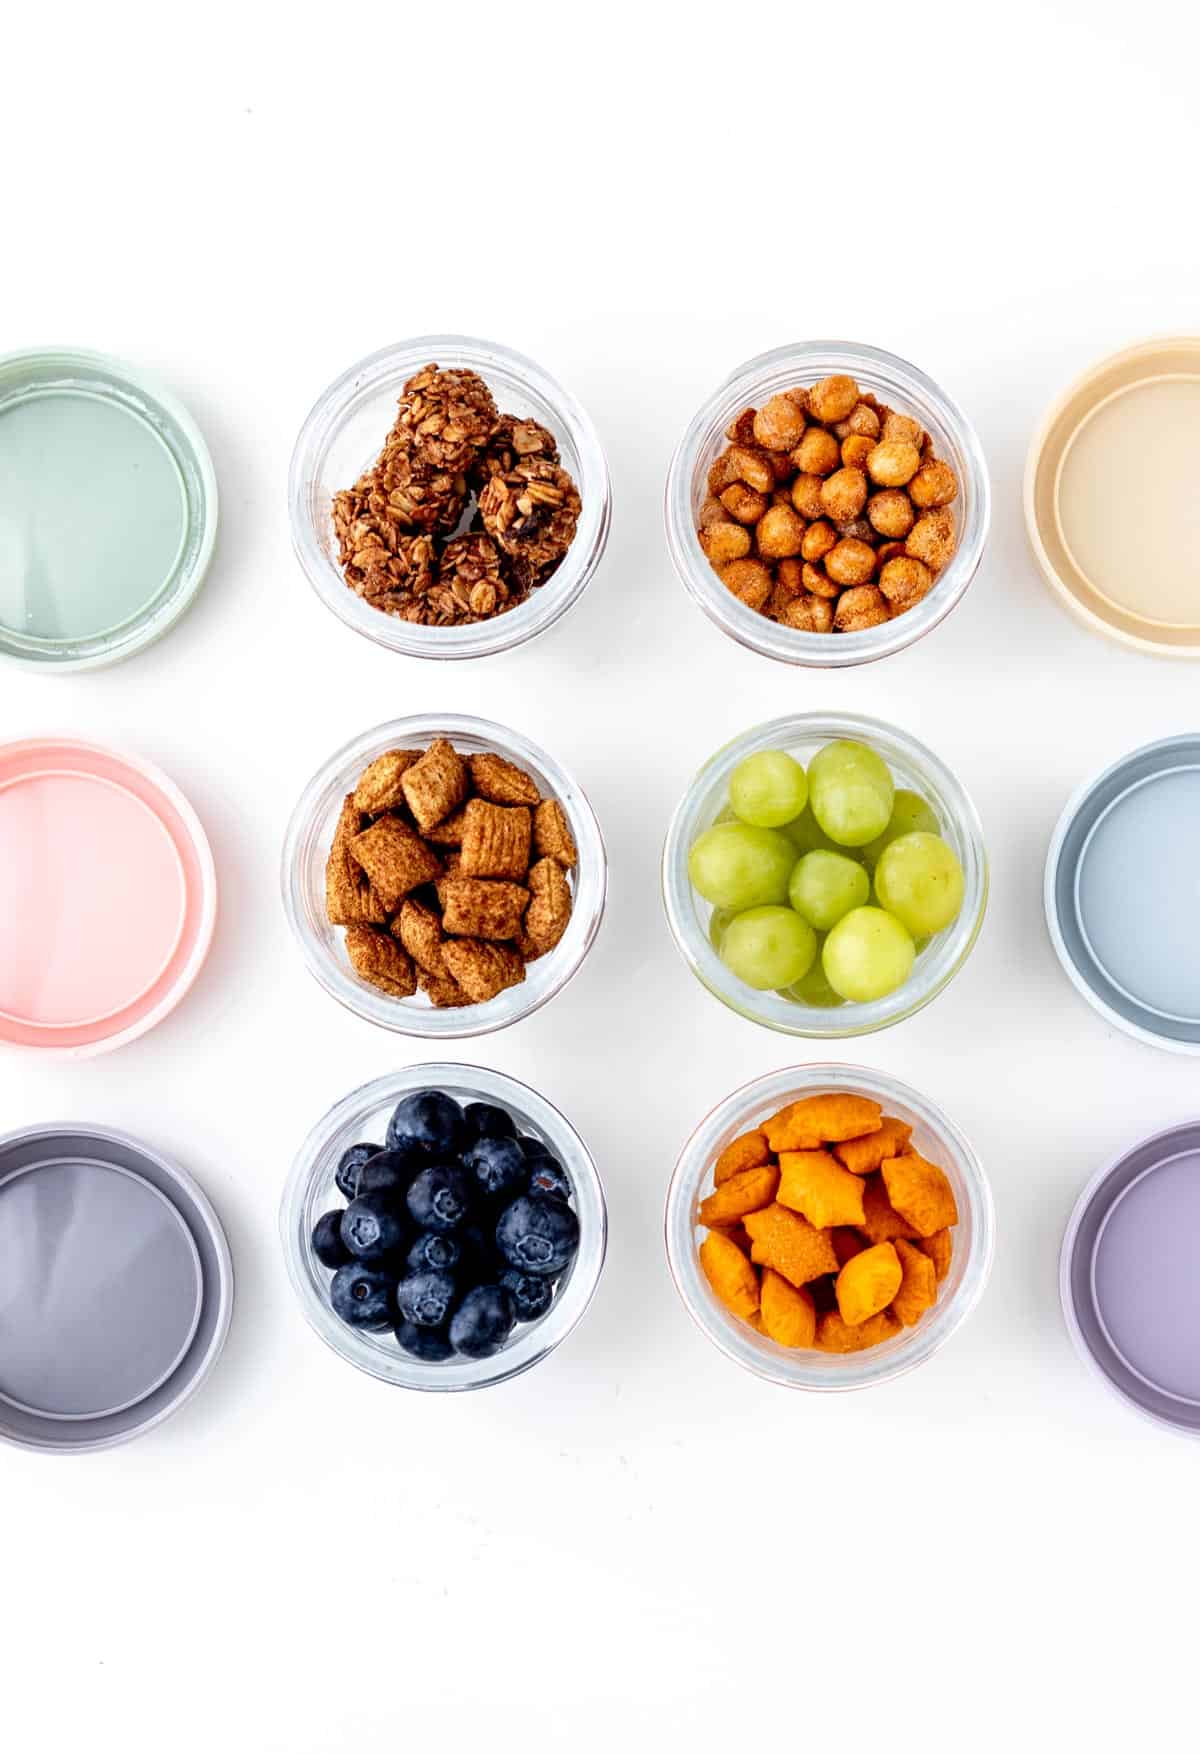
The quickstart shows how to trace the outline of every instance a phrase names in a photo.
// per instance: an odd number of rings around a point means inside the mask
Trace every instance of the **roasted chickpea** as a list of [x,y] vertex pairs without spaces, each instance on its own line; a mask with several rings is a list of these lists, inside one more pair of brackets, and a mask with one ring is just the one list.
[[712,523],[702,528],[699,533],[700,545],[711,564],[718,569],[732,561],[740,559],[749,554],[751,546],[750,532],[740,524],[726,520]]
[[908,492],[914,504],[922,509],[939,508],[950,504],[957,496],[958,482],[954,471],[944,462],[935,458],[930,458],[921,464],[908,486]]
[[853,467],[842,467],[825,479],[820,490],[820,499],[824,513],[838,524],[857,518],[866,502],[868,490],[867,478],[863,470]]
[[833,604],[827,600],[813,596],[801,596],[788,603],[782,617],[784,624],[801,631],[824,633],[831,631],[834,621]]
[[811,388],[809,395],[810,410],[816,419],[829,424],[847,418],[860,399],[859,389],[854,379],[846,374],[834,374],[823,379]]
[[821,499],[822,477],[814,474],[801,473],[796,476],[791,485],[791,502],[799,514],[811,522],[823,516],[823,508]]
[[890,619],[888,603],[876,585],[864,584],[844,591],[838,600],[834,618],[835,630],[846,632],[858,631],[880,625]]
[[884,566],[879,577],[879,587],[896,612],[904,611],[916,604],[927,594],[933,583],[933,575],[921,561],[908,556],[903,556],[889,560]]
[[734,418],[726,428],[726,436],[733,444],[741,446],[752,446],[754,442],[754,426],[756,411],[753,407],[746,407]]
[[755,415],[753,422],[753,436],[757,444],[774,452],[789,452],[799,443],[806,426],[804,413],[786,395],[775,395]]
[[727,520],[727,512],[717,497],[709,495],[703,503],[698,518],[698,528],[702,530],[713,523]]
[[880,435],[881,427],[880,419],[875,409],[864,401],[860,401],[851,412],[847,422],[850,432],[856,435],[865,436],[875,439]]
[[824,562],[826,571],[831,579],[840,586],[859,586],[870,580],[875,570],[876,556],[874,548],[867,543],[852,537],[841,539],[826,555]]
[[708,470],[707,484],[709,495],[718,496],[734,477],[729,467],[729,452],[727,451],[716,458]]
[[953,553],[955,545],[955,527],[953,513],[947,508],[940,508],[925,513],[917,519],[906,540],[906,553],[921,561],[935,574],[944,567]]
[[912,418],[889,410],[883,420],[881,436],[885,442],[903,442],[912,444],[920,450],[924,435],[919,422]]
[[759,553],[766,559],[781,559],[799,554],[805,531],[805,524],[790,505],[784,506],[771,505],[765,512],[756,529],[756,542]]
[[774,484],[774,473],[767,456],[763,453],[744,446],[732,446],[726,454],[728,482],[742,481],[760,493],[768,493]]
[[882,486],[897,487],[905,485],[915,474],[920,464],[920,452],[914,444],[899,440],[882,442],[874,447],[867,459],[866,466],[872,480]]
[[772,576],[769,568],[761,561],[749,557],[732,561],[720,569],[719,576],[732,594],[752,609],[760,610],[770,597],[772,586]]
[[729,516],[740,524],[755,524],[763,515],[769,503],[765,493],[753,490],[742,481],[735,481],[720,494],[721,502]]
[[836,545],[837,536],[832,526],[825,520],[820,520],[809,525],[804,534],[800,551],[804,559],[811,562],[820,561]]
[[803,562],[801,578],[805,589],[816,596],[831,599],[838,595],[841,587],[832,581],[820,566],[809,562]]
[[794,404],[806,417],[810,409],[810,398],[808,389],[802,386],[798,386],[784,392],[786,398]]
[[792,460],[800,471],[824,477],[830,474],[840,465],[840,448],[834,435],[818,427],[809,427],[792,454]]
[[889,560],[905,553],[904,542],[899,540],[882,543],[877,551],[877,564],[881,567],[886,564]]
[[770,498],[772,504],[791,506],[792,500],[790,487],[786,485],[778,485],[772,491]]
[[805,563],[795,557],[786,557],[780,561],[776,569],[776,592],[788,596],[798,595],[805,587],[803,574],[807,569]]
[[867,504],[867,517],[874,529],[882,536],[893,539],[906,537],[913,524],[916,516],[907,494],[900,489],[890,488],[873,495]]
[[838,535],[843,538],[852,537],[875,547],[875,533],[865,517],[859,517],[836,525]]
[[863,467],[866,459],[874,447],[875,440],[865,435],[850,434],[842,440],[840,453],[843,466],[859,468]]

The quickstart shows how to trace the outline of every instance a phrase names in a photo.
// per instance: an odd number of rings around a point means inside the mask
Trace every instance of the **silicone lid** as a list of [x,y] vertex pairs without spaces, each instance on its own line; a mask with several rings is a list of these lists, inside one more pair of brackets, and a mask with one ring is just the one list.
[[1085,1360],[1131,1405],[1159,1422],[1200,1435],[1200,1123],[1188,1123],[1143,1142],[1095,1178],[1084,1191],[1068,1226],[1062,1250],[1060,1285],[1068,1327]]
[[1052,840],[1046,866],[1045,905],[1051,937],[1064,969],[1083,996],[1113,1024],[1140,1039],[1181,1052],[1200,1053],[1200,933],[1196,926],[1200,884],[1200,733],[1154,743],[1123,758],[1082,789],[1066,808]]
[[0,1398],[21,1409],[53,1418],[80,1419],[118,1412],[141,1401],[171,1375],[188,1348],[199,1318],[202,1288],[199,1256],[184,1222],[162,1194],[128,1170],[77,1156],[32,1165],[0,1184]]
[[202,1383],[224,1344],[232,1308],[232,1271],[227,1243],[214,1210],[194,1181],[178,1166],[126,1135],[89,1127],[53,1127],[0,1137],[0,1437],[37,1450],[78,1451],[119,1443],[162,1421]]
[[1069,609],[1096,630],[1141,650],[1176,656],[1200,657],[1200,497],[1195,494],[1191,459],[1200,425],[1200,336],[1146,341],[1099,362],[1073,383],[1052,407],[1032,443],[1025,478],[1025,519],[1034,554],[1048,583]]
[[185,800],[165,777],[143,763],[91,744],[49,739],[0,746],[0,1042],[78,1053],[101,1052],[143,1033],[178,1003],[196,976],[211,941],[216,906],[215,872],[203,830]]
[[216,537],[217,495],[211,460],[199,431],[181,404],[134,368],[98,354],[58,349],[14,354],[0,359],[0,654],[37,667],[81,668],[110,663],[141,649],[165,632],[186,609],[203,579]]

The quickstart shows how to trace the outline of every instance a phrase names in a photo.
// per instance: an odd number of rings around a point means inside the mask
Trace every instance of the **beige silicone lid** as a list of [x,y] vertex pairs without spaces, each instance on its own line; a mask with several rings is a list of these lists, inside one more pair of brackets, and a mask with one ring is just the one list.
[[1102,361],[1076,380],[1050,409],[1031,445],[1024,483],[1025,519],[1034,554],[1048,583],[1068,608],[1095,631],[1145,652],[1200,658],[1200,498],[1195,489],[1195,451],[1200,439],[1200,337],[1179,337],[1142,342]]

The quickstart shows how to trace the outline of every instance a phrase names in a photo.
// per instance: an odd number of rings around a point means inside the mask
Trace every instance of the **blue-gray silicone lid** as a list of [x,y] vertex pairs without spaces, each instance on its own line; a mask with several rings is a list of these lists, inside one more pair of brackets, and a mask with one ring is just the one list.
[[37,1449],[66,1451],[108,1447],[156,1425],[193,1393],[216,1360],[228,1328],[233,1295],[229,1250],[215,1212],[199,1188],[178,1166],[126,1135],[93,1128],[51,1127],[0,1137],[0,1437]]
[[1200,1054],[1200,734],[1187,734],[1145,746],[1116,762],[1077,793],[1062,815],[1048,850],[1044,894],[1047,923],[1056,952],[1071,981],[1093,1007],[1117,1027],[1143,1041],[1178,1052]]

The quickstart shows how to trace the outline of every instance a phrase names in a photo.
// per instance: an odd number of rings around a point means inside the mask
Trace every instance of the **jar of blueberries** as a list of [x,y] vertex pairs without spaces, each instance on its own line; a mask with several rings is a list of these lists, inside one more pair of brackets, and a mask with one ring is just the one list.
[[281,1233],[289,1274],[308,1322],[348,1362],[386,1382],[432,1391],[479,1388],[514,1377],[546,1357],[569,1333],[586,1310],[602,1270],[607,1236],[604,1194],[594,1162],[575,1129],[542,1095],[513,1079],[479,1067],[431,1063],[377,1079],[348,1094],[316,1124],[295,1160],[281,1206]]

